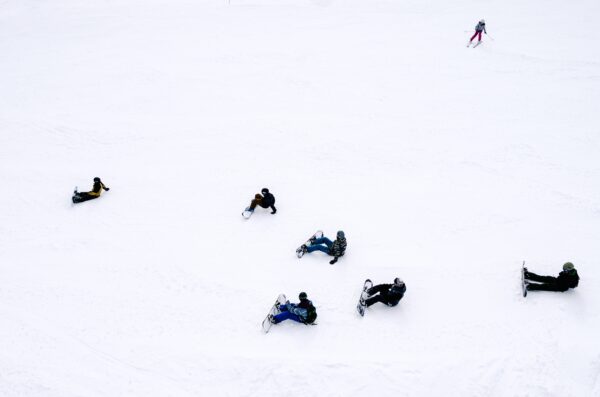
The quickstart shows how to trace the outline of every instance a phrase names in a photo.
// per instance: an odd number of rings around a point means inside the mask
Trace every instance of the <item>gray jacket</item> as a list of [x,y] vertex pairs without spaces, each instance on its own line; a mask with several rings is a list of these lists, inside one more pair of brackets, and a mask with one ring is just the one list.
[[476,32],[480,32],[483,31],[486,35],[487,33],[486,28],[484,23],[479,22],[476,26],[475,28]]

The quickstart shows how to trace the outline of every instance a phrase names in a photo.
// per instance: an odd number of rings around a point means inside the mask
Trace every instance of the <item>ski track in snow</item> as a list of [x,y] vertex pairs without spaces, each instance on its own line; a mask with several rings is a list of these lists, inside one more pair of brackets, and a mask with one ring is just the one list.
[[[594,396],[600,394],[599,285],[597,238],[600,222],[600,172],[597,104],[600,98],[600,56],[592,50],[600,38],[593,18],[600,10],[598,1],[517,2],[344,0],[112,1],[104,2],[0,0],[0,179],[4,192],[0,197],[0,396],[26,396],[342,396],[372,394],[387,396]],[[561,294],[533,293],[522,299],[518,273],[523,259],[532,272],[555,274],[567,259],[575,263],[582,278],[578,289]],[[305,290],[318,308],[317,326],[282,323],[263,334],[260,324],[277,294],[284,293],[293,301]],[[355,308],[364,279],[389,283],[398,275],[407,282],[407,294],[397,307],[372,306],[361,319]],[[341,228],[348,237],[348,253],[334,266],[319,252],[296,258],[294,250],[319,228],[330,238]],[[248,221],[239,216],[253,195],[265,185],[277,196],[277,215],[259,209]],[[98,200],[71,205],[72,187],[87,190],[98,175],[112,188]],[[473,24],[484,15],[491,37],[475,50],[464,48]]]

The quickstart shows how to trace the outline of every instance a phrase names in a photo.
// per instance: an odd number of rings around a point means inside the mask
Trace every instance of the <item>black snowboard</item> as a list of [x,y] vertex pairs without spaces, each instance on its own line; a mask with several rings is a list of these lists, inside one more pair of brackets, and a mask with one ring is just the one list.
[[527,282],[525,278],[525,271],[527,270],[525,266],[525,261],[523,261],[521,272],[521,282],[523,298],[527,296]]

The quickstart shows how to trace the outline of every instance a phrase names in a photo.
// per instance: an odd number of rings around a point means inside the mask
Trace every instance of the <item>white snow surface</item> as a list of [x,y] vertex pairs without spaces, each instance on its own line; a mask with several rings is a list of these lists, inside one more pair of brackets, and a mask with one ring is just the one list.
[[[288,0],[52,0],[2,0],[0,6],[0,396],[600,396],[600,271],[598,267],[600,219],[600,28],[600,2],[589,0],[398,0],[394,1]],[[279,292],[293,300],[305,290],[318,308],[317,327],[285,322],[263,334],[260,324]],[[519,272],[522,260],[536,273],[557,275],[565,261],[573,261],[581,277],[580,287],[565,293],[534,293],[521,297]],[[391,282],[397,275],[406,281],[407,293],[397,308],[373,305],[361,319],[354,310],[363,281]],[[349,250],[334,267],[321,252],[297,260],[294,250],[319,228],[332,238],[339,229],[346,231]],[[259,209],[248,222],[241,217],[242,210],[262,187],[269,187],[277,199],[278,214]],[[99,199],[74,206],[69,201],[74,186],[87,191],[97,175],[112,189]],[[490,35],[478,49],[465,48],[475,23],[484,16]]]

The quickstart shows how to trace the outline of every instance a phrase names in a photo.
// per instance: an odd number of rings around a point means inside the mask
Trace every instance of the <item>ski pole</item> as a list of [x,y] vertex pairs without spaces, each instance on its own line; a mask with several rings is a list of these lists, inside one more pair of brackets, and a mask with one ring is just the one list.
[[495,41],[490,35],[486,34],[492,41]]

